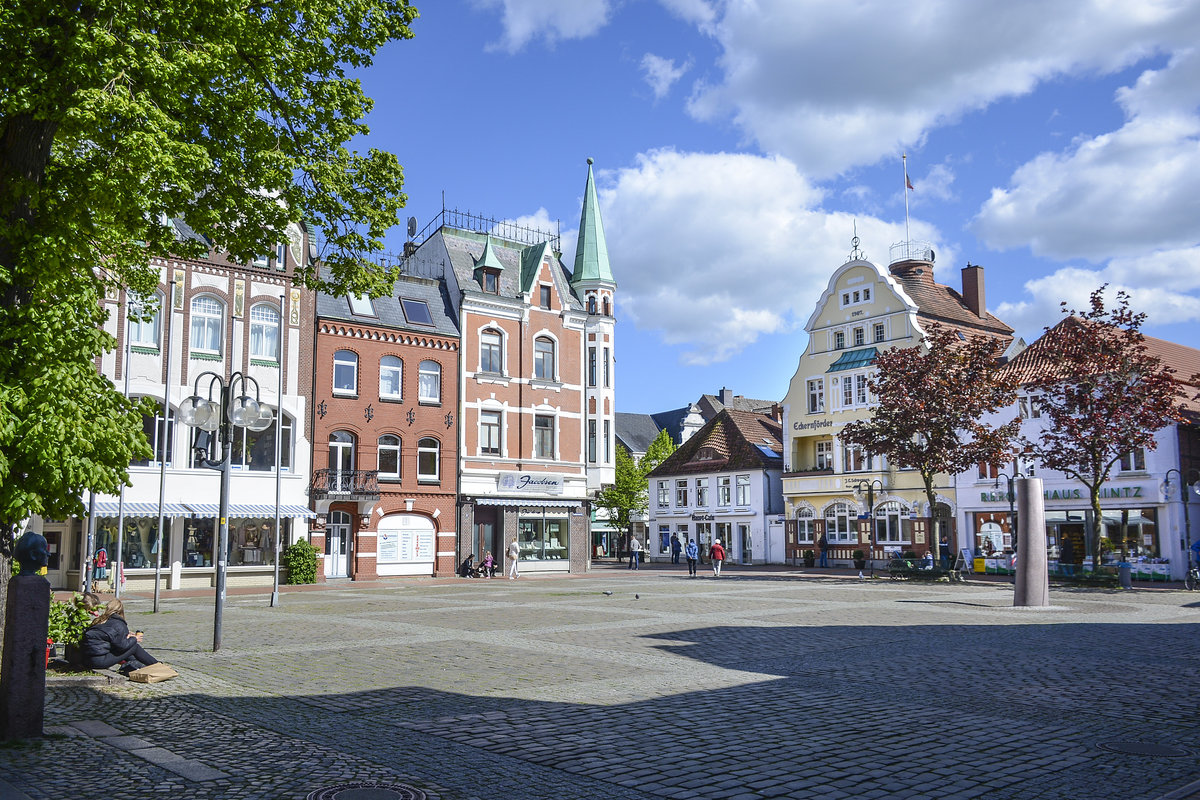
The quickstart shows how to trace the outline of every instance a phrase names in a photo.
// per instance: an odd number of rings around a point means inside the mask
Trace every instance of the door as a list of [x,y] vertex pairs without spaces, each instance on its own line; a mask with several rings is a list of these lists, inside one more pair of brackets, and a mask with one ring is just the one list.
[[326,527],[326,554],[325,574],[327,578],[343,578],[348,577],[348,546],[351,518],[347,512],[335,511],[329,513],[329,521]]
[[48,556],[47,571],[47,578],[52,588],[67,588],[65,573],[69,566],[63,550],[63,544],[66,538],[62,527],[52,527],[47,524],[42,532],[46,540]]
[[753,551],[752,540],[750,532],[750,526],[747,524],[738,524],[739,537],[741,544],[741,564],[753,564]]

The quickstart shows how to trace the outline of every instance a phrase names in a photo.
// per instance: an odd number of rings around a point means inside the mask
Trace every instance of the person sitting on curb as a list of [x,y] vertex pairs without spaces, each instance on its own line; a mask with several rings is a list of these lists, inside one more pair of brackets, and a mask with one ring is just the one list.
[[130,672],[159,662],[142,648],[143,635],[141,631],[130,632],[124,617],[123,601],[114,598],[106,604],[103,611],[84,633],[80,647],[85,667],[92,669],[105,669],[123,661],[121,673],[126,675]]

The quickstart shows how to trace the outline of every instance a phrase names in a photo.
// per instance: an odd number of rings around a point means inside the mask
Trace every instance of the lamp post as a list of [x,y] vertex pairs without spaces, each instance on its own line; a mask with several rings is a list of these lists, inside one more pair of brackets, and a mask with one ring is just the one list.
[[877,535],[873,519],[874,505],[874,489],[877,484],[881,493],[885,491],[884,483],[878,479],[863,479],[856,484],[855,491],[856,498],[861,498],[865,490],[867,497],[867,510],[865,516],[868,522],[870,534],[871,572],[873,578],[874,571],[874,558],[877,545]]
[[1181,542],[1188,559],[1188,573],[1193,568],[1192,560],[1189,509],[1189,504],[1187,476],[1196,476],[1197,484],[1193,490],[1200,494],[1200,470],[1194,469],[1189,469],[1186,477],[1183,471],[1177,468],[1171,468],[1165,471],[1166,484],[1169,491],[1171,473],[1178,475],[1180,480],[1180,497],[1183,507],[1185,537]]
[[1014,482],[1017,478],[1027,478],[1022,472],[1017,471],[1012,475],[1008,475],[1004,473],[999,473],[995,479],[994,488],[998,488],[999,484],[1000,478],[1005,478],[1007,485],[1007,496],[1010,508],[1009,516],[1010,528],[1012,536],[1013,550],[1017,549],[1018,542],[1017,519],[1017,513],[1015,509],[1015,503],[1016,499],[1015,495]]
[[[230,476],[234,426],[262,432],[270,426],[274,416],[270,408],[259,404],[259,386],[254,379],[235,371],[227,381],[214,372],[205,372],[195,378],[193,395],[182,402],[178,410],[179,419],[183,424],[197,428],[192,448],[200,465],[220,472],[219,529],[216,545],[216,588],[213,651],[219,650],[221,645],[223,609],[226,592],[229,529],[228,525]],[[207,397],[200,397],[200,383],[207,377]],[[247,393],[249,385],[253,385],[255,396],[250,398]],[[212,399],[216,388],[217,400]],[[242,393],[235,397],[235,389]]]

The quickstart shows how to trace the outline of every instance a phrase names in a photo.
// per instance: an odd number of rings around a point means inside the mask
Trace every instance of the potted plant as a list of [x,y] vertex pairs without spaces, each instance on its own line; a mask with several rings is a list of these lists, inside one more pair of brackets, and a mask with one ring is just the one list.
[[83,595],[76,593],[68,600],[52,601],[49,610],[48,638],[54,643],[55,649],[59,645],[63,645],[63,657],[70,663],[77,666],[83,662],[78,647],[84,632],[92,623],[96,615],[94,607]]
[[811,549],[807,549],[803,551],[804,566],[808,568],[814,567],[816,559],[815,552]]
[[866,564],[865,555],[864,551],[860,549],[857,549],[852,552],[853,563],[855,568],[861,570],[865,568]]

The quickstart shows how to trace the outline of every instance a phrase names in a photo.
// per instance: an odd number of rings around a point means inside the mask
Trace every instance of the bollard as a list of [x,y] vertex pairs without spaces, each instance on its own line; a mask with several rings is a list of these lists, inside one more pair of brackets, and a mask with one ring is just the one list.
[[1040,478],[1018,478],[1015,482],[1018,511],[1019,528],[1014,599],[1013,606],[1049,606],[1049,580],[1047,566],[1044,505],[1042,483]]

